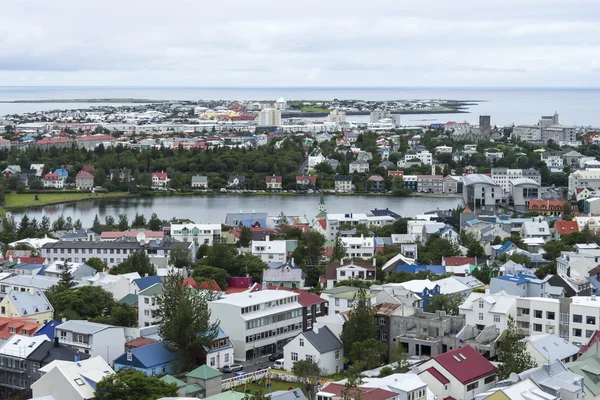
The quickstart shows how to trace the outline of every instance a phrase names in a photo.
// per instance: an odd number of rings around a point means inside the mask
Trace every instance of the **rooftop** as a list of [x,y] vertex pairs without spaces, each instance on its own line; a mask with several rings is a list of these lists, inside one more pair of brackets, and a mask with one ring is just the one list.
[[245,307],[259,304],[271,301],[286,299],[292,297],[298,296],[297,294],[288,291],[270,290],[262,290],[257,292],[247,293],[236,293],[230,294],[221,299],[213,301],[212,303],[228,304],[241,307]]
[[485,376],[495,373],[496,369],[492,363],[470,346],[468,346],[449,351],[432,358],[462,383],[466,384]]

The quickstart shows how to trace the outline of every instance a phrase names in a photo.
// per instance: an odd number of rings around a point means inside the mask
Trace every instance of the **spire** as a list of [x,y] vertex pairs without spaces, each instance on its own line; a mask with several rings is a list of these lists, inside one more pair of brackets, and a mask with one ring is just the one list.
[[322,212],[326,210],[324,197],[323,194],[323,193],[320,194],[319,211],[321,211]]

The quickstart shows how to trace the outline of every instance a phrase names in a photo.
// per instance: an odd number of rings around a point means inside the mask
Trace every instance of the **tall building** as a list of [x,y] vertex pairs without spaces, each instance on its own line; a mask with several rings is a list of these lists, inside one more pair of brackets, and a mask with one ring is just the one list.
[[260,111],[258,115],[258,126],[281,126],[281,110],[274,108],[267,108]]
[[479,117],[479,121],[480,137],[484,139],[489,139],[491,135],[491,123],[490,121],[491,119],[489,115],[480,115]]
[[274,107],[278,110],[286,110],[287,108],[287,104],[286,100],[282,97],[280,97],[275,103]]
[[328,120],[330,122],[338,123],[345,122],[346,120],[346,112],[337,108],[336,108],[329,113]]

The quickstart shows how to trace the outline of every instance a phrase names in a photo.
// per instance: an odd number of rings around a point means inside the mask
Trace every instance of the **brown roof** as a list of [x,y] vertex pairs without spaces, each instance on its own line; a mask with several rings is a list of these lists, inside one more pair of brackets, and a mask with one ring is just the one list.
[[476,257],[454,256],[450,257],[443,257],[443,264],[446,266],[460,266],[468,264],[477,265],[477,261]]
[[131,348],[137,348],[145,346],[151,344],[159,342],[156,340],[145,338],[136,338],[126,343],[125,346]]

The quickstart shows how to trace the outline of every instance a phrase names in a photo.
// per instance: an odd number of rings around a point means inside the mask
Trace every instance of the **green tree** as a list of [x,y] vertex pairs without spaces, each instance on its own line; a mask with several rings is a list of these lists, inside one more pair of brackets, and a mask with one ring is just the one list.
[[70,319],[92,319],[102,317],[108,317],[115,303],[115,301],[111,293],[100,287],[94,286],[85,286],[70,290],[65,290],[56,284],[45,292],[47,297],[54,309],[54,318],[59,319],[64,317]]
[[297,360],[293,365],[292,372],[303,382],[306,394],[309,399],[314,399],[321,379],[325,374],[325,370],[324,372],[314,360]]
[[152,213],[150,220],[148,222],[148,228],[152,231],[160,231],[162,226],[162,222],[158,217],[156,213]]
[[167,277],[162,295],[158,296],[159,312],[159,333],[164,342],[167,343],[168,348],[180,354],[183,370],[189,370],[198,364],[204,352],[204,346],[210,346],[217,335],[219,322],[211,322],[211,313],[208,307],[209,298],[195,290],[184,285],[182,276],[173,273]]
[[420,264],[435,265],[440,265],[443,257],[455,256],[460,254],[460,250],[457,244],[452,243],[444,239],[438,234],[432,234],[428,240],[426,246],[418,246],[418,261]]
[[225,270],[233,276],[237,275],[237,271],[232,271],[235,257],[237,256],[237,252],[234,246],[222,243],[216,243],[208,249],[208,252],[205,258],[201,260],[201,264],[208,265]]
[[142,277],[148,274],[149,276],[156,275],[156,270],[145,251],[141,250],[135,252],[129,256],[126,260],[115,266],[110,269],[110,274],[116,275],[135,272],[139,273]]
[[475,243],[472,243],[468,246],[467,257],[471,257],[484,258],[486,257],[485,251],[481,244],[477,242],[473,242]]
[[131,225],[132,228],[142,228],[146,227],[146,220],[143,214],[140,214],[136,213]]
[[61,275],[59,280],[58,285],[61,290],[70,290],[77,286],[77,282],[75,282],[74,277],[69,267],[67,262],[65,261],[61,267]]
[[85,264],[93,268],[98,272],[102,272],[106,270],[109,266],[100,259],[95,257],[91,257],[85,261]]
[[396,345],[389,358],[390,363],[395,363],[395,367],[394,372],[397,373],[407,373],[410,369],[410,364],[408,361],[406,350],[401,342],[397,341]]
[[136,309],[128,304],[117,304],[112,307],[110,314],[109,323],[112,325],[127,327],[138,327],[138,313]]
[[243,398],[243,400],[270,400],[271,396],[264,394],[260,389],[259,391],[256,391],[252,394],[247,392]]
[[76,230],[81,230],[83,228],[82,221],[79,219],[78,219],[74,222],[73,227]]
[[117,217],[119,218],[118,227],[119,231],[127,231],[129,228],[129,222],[127,214],[121,214]]
[[175,384],[163,382],[156,377],[146,375],[145,373],[138,371],[125,369],[104,378],[97,383],[94,395],[94,400],[151,400],[166,397],[177,397],[177,392],[178,388]]
[[526,348],[526,342],[522,341],[520,336],[517,331],[513,317],[509,315],[507,328],[503,334],[501,343],[498,349],[498,361],[502,363],[499,367],[499,379],[507,379],[512,372],[518,374],[526,370],[537,367],[537,365]]
[[243,226],[240,231],[240,235],[239,239],[237,243],[238,247],[242,247],[245,248],[250,247],[253,238],[252,233],[252,232],[249,227]]
[[176,245],[171,249],[169,257],[169,264],[177,268],[190,268],[192,265],[192,256],[189,250],[184,248],[182,245]]
[[98,215],[96,213],[92,226],[91,230],[97,233],[100,233],[101,225]]
[[283,211],[282,211],[279,216],[276,223],[276,235],[281,238],[285,238],[288,230],[290,226],[289,225],[288,220]]
[[333,250],[333,260],[331,261],[335,261],[340,260],[345,257],[346,253],[346,250],[343,244],[340,234],[339,233],[336,235],[336,239],[335,244]]
[[350,358],[354,362],[358,361],[361,365],[363,369],[372,369],[380,366],[382,361],[382,357],[386,349],[386,345],[382,342],[373,338],[371,338],[364,341],[358,342],[354,342],[351,347]]
[[492,277],[497,277],[499,272],[498,267],[485,264],[484,265],[480,265],[475,268],[471,273],[471,275],[479,280],[485,284],[489,284]]
[[457,294],[440,294],[432,297],[428,303],[427,310],[425,311],[433,313],[439,310],[445,312],[450,315],[459,315],[459,306],[464,302],[461,296]]
[[349,311],[348,320],[345,324],[340,338],[344,346],[344,350],[345,354],[350,354],[353,343],[363,342],[369,339],[375,339],[377,334],[377,330],[374,319],[374,313],[370,298],[364,289],[360,289],[357,294],[354,300],[353,308]]
[[231,276],[225,270],[205,265],[196,265],[193,269],[193,276],[196,282],[200,282],[210,280],[214,280],[219,286],[223,290],[227,289],[228,285],[226,280]]

